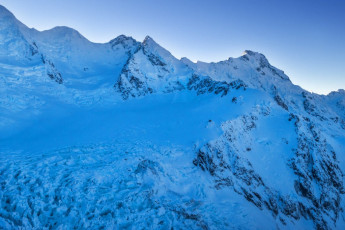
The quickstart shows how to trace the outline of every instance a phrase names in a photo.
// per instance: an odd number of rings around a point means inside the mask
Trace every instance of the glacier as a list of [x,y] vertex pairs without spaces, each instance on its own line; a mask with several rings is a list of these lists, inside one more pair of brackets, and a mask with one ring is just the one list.
[[123,34],[105,44],[92,43],[74,29],[60,26],[44,31],[28,28],[4,7],[0,5],[0,228],[7,229],[264,229],[345,229],[344,179],[345,163],[345,90],[339,90],[326,95],[311,93],[292,83],[285,73],[271,65],[263,54],[247,50],[242,56],[214,63],[193,62],[186,58],[178,59],[148,36],[141,42]]

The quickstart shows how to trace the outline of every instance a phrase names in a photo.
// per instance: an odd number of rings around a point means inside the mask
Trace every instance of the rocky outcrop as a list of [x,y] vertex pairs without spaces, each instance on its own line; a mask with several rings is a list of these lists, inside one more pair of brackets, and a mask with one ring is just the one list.
[[194,74],[193,74],[191,78],[189,80],[187,85],[187,89],[196,91],[198,95],[200,94],[211,93],[218,94],[222,97],[227,95],[232,89],[237,90],[241,89],[246,90],[246,85],[243,81],[239,80],[233,81],[229,83],[225,82],[221,82],[213,80],[209,77],[201,77]]
[[45,64],[46,73],[49,78],[53,80],[59,84],[61,84],[63,83],[63,79],[61,74],[56,68],[54,64],[51,60],[44,58],[42,54],[42,60],[43,64]]
[[208,143],[202,147],[196,150],[196,155],[193,164],[211,175],[214,179],[214,185],[216,189],[221,189],[225,187],[230,187],[237,193],[241,195],[259,209],[266,209],[270,211],[273,217],[280,221],[283,225],[292,220],[298,220],[302,218],[312,220],[316,228],[321,229],[330,229],[335,226],[338,218],[343,209],[340,204],[344,193],[343,177],[343,173],[339,166],[337,155],[323,136],[321,131],[310,120],[306,121],[296,115],[292,115],[289,121],[294,123],[295,129],[298,136],[297,149],[291,149],[292,156],[285,164],[291,168],[296,176],[294,183],[294,188],[288,193],[296,195],[282,195],[282,193],[269,185],[254,168],[251,161],[246,156],[246,152],[252,151],[253,141],[253,132],[258,129],[257,124],[259,120],[270,114],[268,113],[257,112],[249,115],[245,115],[233,120],[222,123],[224,133],[221,137]]
[[297,180],[294,182],[296,193],[300,196],[308,200],[309,201],[304,203],[305,209],[311,210],[308,215],[313,219],[317,227],[322,229],[331,228],[332,225],[326,222],[329,217],[335,225],[341,211],[343,211],[340,205],[342,194],[345,193],[343,182],[343,173],[339,166],[339,161],[337,160],[337,156],[332,146],[328,144],[322,133],[310,119],[295,119],[296,132],[298,135],[298,146],[295,151],[295,155],[291,160],[289,164],[297,176]]

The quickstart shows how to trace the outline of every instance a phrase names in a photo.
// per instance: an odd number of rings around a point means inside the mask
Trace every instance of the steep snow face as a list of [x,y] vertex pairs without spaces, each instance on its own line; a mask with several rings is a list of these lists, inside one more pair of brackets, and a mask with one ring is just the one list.
[[14,63],[17,65],[21,63],[25,65],[46,65],[46,75],[59,83],[64,82],[66,86],[73,88],[84,89],[93,89],[105,84],[112,85],[131,54],[136,50],[139,45],[132,37],[120,36],[109,42],[110,43],[100,44],[90,42],[77,31],[71,28],[65,27],[56,27],[50,30],[40,32],[34,29],[30,29],[20,22],[8,11],[3,7],[1,7],[0,26],[0,53],[1,63],[11,64]]
[[[59,27],[46,31],[40,32],[34,29],[30,29],[16,19],[8,10],[1,6],[0,25],[0,74],[1,93],[0,106],[4,110],[14,111],[27,110],[31,113],[47,102],[57,101],[65,103],[83,105],[100,102],[113,101],[114,93],[112,87],[128,59],[141,44],[130,37],[120,36],[105,44],[96,44],[89,41],[73,29],[65,27]],[[57,86],[46,81],[56,82],[62,86]],[[12,119],[8,117],[4,120]]]
[[137,51],[131,57],[123,69],[115,87],[122,94],[123,98],[142,96],[153,93],[160,92],[171,92],[185,89],[185,85],[192,72],[189,68],[174,57],[166,50],[160,46],[151,38],[147,36]]
[[57,27],[50,30],[41,32],[35,32],[33,38],[44,54],[45,57],[53,61],[57,68],[57,69],[61,69],[62,74],[67,81],[66,84],[71,87],[77,87],[90,81],[89,85],[95,87],[105,83],[112,84],[115,80],[128,58],[136,49],[139,43],[130,37],[121,36],[105,44],[97,44],[89,41],[76,31],[70,28],[64,27]]
[[9,64],[14,63],[18,65],[30,63],[34,60],[34,64],[37,64],[37,60],[39,60],[39,55],[37,55],[38,52],[36,47],[28,42],[23,35],[20,30],[21,24],[13,15],[13,14],[6,10],[4,7],[0,6],[0,57],[1,63]]
[[271,229],[345,229],[344,175],[345,165],[345,94],[343,89],[325,96],[308,92],[292,84],[284,72],[270,65],[264,55],[246,50],[243,56],[216,63],[194,63],[186,58],[179,60],[149,37],[140,43],[132,38],[122,35],[104,44],[92,43],[72,28],[58,27],[41,32],[26,27],[4,8],[0,7],[0,228],[11,229],[54,228],[108,228],[122,228],[255,229],[264,228]]

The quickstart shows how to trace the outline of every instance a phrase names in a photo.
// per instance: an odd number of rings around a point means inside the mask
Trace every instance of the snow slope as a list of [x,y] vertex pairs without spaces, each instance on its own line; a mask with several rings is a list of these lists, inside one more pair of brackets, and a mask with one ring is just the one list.
[[148,36],[142,43],[122,35],[105,44],[92,43],[75,30],[63,26],[41,32],[27,27],[16,19],[8,10],[0,5],[0,228],[9,229],[86,229],[123,229],[263,229],[341,229],[345,228],[344,176],[345,164],[345,94],[343,89],[325,96],[311,93],[293,84],[282,71],[272,66],[262,54],[246,50],[242,56],[215,63],[192,62],[186,58],[179,60]]

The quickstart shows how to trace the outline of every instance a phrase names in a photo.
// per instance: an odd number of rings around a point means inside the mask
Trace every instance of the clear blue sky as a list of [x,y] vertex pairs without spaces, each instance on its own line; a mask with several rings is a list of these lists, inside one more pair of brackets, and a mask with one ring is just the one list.
[[48,29],[58,25],[65,25],[76,29],[91,41],[98,42],[106,42],[121,34],[129,35],[140,41],[148,34],[178,58],[186,56],[194,61],[198,60],[210,62],[224,60],[230,57],[240,56],[244,50],[249,49],[263,53],[273,65],[285,71],[294,83],[299,85],[308,90],[319,93],[325,93],[345,87],[345,0],[233,0],[171,0],[128,0],[124,1],[110,0],[0,0],[0,4],[6,7],[15,14],[17,18],[30,27],[42,30]]

